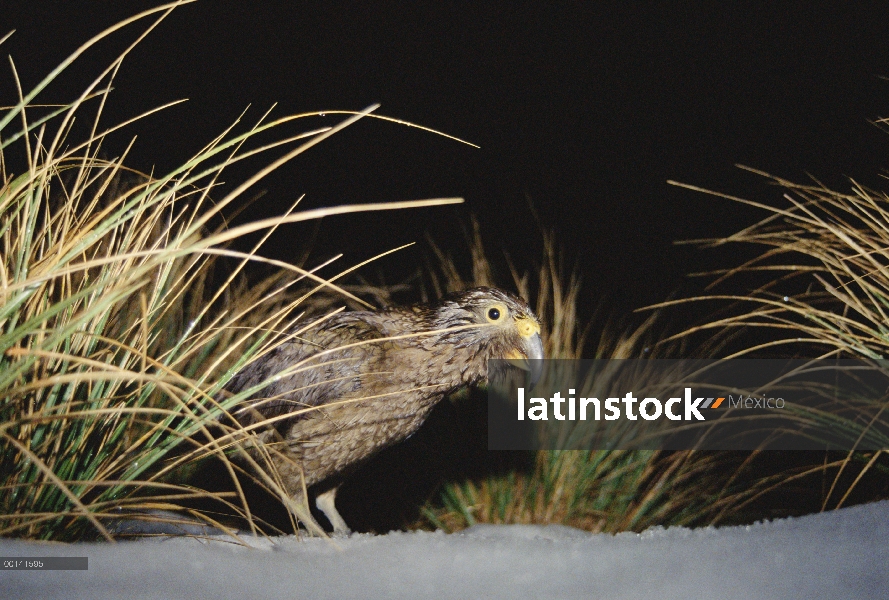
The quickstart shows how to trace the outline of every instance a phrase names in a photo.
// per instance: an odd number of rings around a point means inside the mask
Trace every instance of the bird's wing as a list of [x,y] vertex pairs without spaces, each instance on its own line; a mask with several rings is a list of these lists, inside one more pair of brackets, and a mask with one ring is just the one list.
[[226,388],[233,392],[238,392],[274,379],[245,402],[253,416],[269,417],[313,407],[348,395],[360,387],[360,375],[375,363],[383,349],[372,341],[383,336],[377,323],[376,314],[356,311],[338,314],[276,348],[265,357],[250,364],[235,376]]

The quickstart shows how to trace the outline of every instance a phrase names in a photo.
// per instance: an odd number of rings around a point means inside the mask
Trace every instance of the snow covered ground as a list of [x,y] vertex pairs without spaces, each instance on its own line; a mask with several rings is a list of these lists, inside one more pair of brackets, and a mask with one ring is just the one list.
[[459,534],[394,532],[384,536],[360,535],[334,541],[290,537],[249,540],[249,548],[218,538],[208,542],[185,538],[154,539],[114,544],[97,543],[69,545],[0,540],[0,557],[88,556],[88,571],[41,571],[3,570],[0,574],[0,598],[54,599],[87,598],[485,598],[720,599],[774,599],[889,600],[889,501],[821,514],[742,527],[696,529],[656,528],[640,534],[592,534],[560,526],[477,526]]

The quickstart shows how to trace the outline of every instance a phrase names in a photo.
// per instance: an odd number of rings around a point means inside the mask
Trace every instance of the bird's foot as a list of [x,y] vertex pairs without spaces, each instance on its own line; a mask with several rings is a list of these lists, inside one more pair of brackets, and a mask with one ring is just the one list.
[[316,506],[327,518],[333,527],[333,537],[347,537],[352,533],[342,517],[337,510],[335,506],[335,498],[338,488],[334,487],[317,496],[315,502]]

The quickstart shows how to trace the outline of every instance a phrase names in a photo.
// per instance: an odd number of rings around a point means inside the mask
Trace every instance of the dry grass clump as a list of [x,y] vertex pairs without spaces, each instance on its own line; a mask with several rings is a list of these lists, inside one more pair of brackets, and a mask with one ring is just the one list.
[[[331,214],[454,203],[459,198],[313,209],[229,228],[220,215],[243,200],[244,192],[268,173],[375,109],[349,114],[336,127],[310,128],[281,135],[277,141],[255,144],[256,135],[300,124],[309,114],[271,120],[266,114],[250,127],[237,122],[174,171],[161,176],[128,173],[125,154],[104,161],[108,135],[128,124],[103,127],[101,116],[114,76],[128,52],[182,1],[139,14],[91,39],[30,91],[0,113],[0,445],[0,535],[50,539],[75,539],[96,532],[110,539],[106,520],[133,511],[175,510],[188,500],[207,497],[252,523],[252,515],[235,476],[240,467],[227,458],[254,435],[231,427],[226,435],[210,434],[220,415],[253,389],[219,403],[221,389],[236,370],[286,340],[303,311],[331,309],[333,297],[362,301],[332,283],[351,269],[319,276],[328,263],[305,268],[262,258],[258,251],[275,227]],[[91,46],[131,24],[152,15],[156,20],[74,100],[60,107],[39,106],[35,100],[59,73]],[[226,466],[234,492],[214,494],[183,484],[174,474],[197,455],[215,454]],[[222,172],[233,163],[276,148],[284,153],[220,199],[209,200]],[[246,279],[245,268],[258,262],[278,267],[276,273],[259,281]],[[231,241],[259,231],[262,238],[246,253],[231,249]],[[283,494],[269,465],[256,465],[263,486]],[[86,139],[72,139],[74,119],[91,123]],[[214,523],[212,514],[191,512],[192,516]],[[318,301],[314,295],[319,289],[334,292]]]
[[[709,274],[718,276],[708,289],[726,286],[739,279],[757,282],[752,289],[734,293],[713,293],[657,306],[707,302],[721,306],[723,316],[682,332],[677,337],[687,337],[702,331],[730,332],[735,331],[757,332],[755,339],[735,351],[732,356],[791,356],[807,358],[861,358],[885,370],[884,358],[889,354],[889,195],[869,189],[852,181],[849,192],[837,192],[817,182],[800,184],[749,169],[768,178],[783,189],[783,205],[774,205],[742,199],[684,184],[677,185],[762,209],[768,215],[757,223],[725,238],[691,241],[713,247],[742,244],[763,250],[752,259],[732,268]],[[825,461],[806,468],[788,480],[818,475],[827,478],[821,509],[840,507],[854,497],[859,486],[878,490],[886,486],[889,446],[873,452],[857,452],[856,447],[880,447],[885,441],[887,406],[885,399],[876,406],[873,400],[861,401],[859,417],[846,413],[841,422],[829,421],[832,434],[845,431],[851,450],[844,455],[829,455]]]

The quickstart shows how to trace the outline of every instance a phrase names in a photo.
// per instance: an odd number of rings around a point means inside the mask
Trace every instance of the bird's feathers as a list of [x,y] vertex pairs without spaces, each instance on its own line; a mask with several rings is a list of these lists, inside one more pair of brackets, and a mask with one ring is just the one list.
[[294,495],[304,485],[311,485],[340,474],[382,448],[406,438],[420,426],[435,403],[458,388],[478,383],[487,376],[487,360],[499,358],[542,359],[539,322],[522,299],[494,288],[476,288],[447,296],[435,304],[333,314],[247,366],[232,381],[228,388],[234,393],[269,382],[234,413],[242,423],[256,423],[262,419],[288,414],[289,418],[275,419],[274,429],[259,437],[266,443],[276,443],[278,455],[289,462],[285,483]]

